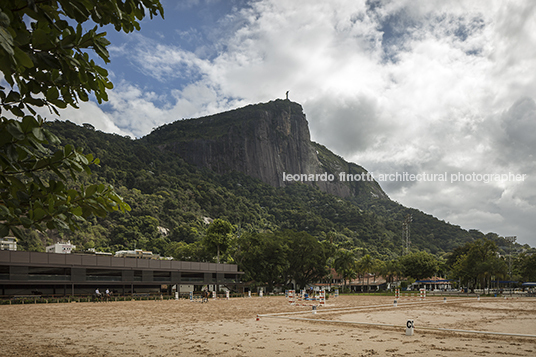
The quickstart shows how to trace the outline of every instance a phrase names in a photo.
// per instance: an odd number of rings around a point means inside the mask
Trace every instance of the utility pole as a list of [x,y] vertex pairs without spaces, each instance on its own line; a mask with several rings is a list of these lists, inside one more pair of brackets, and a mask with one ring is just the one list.
[[402,224],[403,228],[403,239],[405,243],[404,255],[405,254],[409,254],[410,250],[410,243],[411,245],[410,238],[410,224],[412,221],[412,215],[408,214]]

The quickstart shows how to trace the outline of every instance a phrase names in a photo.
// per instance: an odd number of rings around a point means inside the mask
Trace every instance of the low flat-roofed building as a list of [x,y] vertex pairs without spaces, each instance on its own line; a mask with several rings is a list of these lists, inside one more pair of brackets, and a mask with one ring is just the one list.
[[191,285],[199,287],[206,285],[238,286],[243,272],[239,272],[237,265],[212,263],[159,260],[80,254],[52,254],[36,252],[8,251],[0,251],[0,296],[28,295],[38,293],[45,295],[85,295],[92,294],[97,287],[102,291],[108,288],[118,294],[125,295],[133,293],[143,293],[160,292],[166,294],[171,294],[172,286]]
[[96,251],[95,248],[89,248],[85,251],[79,253],[84,254],[102,255],[112,256],[115,255],[110,252],[108,252]]
[[49,253],[72,254],[70,253],[77,248],[74,244],[73,246],[69,240],[67,243],[62,243],[58,242],[53,245],[49,246],[46,247],[46,252]]
[[159,254],[155,254],[150,251],[145,251],[140,249],[136,249],[134,250],[122,250],[118,251],[115,253],[115,257],[140,258],[138,259],[160,259],[160,255]]
[[15,251],[17,250],[17,238],[13,237],[5,237],[0,239],[0,250],[4,250]]

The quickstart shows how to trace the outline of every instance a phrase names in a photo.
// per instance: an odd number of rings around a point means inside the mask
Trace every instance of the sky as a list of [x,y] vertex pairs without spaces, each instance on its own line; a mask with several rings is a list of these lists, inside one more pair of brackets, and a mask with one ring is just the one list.
[[[536,128],[536,2],[529,0],[510,1],[476,0],[403,0],[397,1],[323,0],[196,0],[182,1],[162,0],[166,17],[144,20],[140,32],[124,34],[107,27],[111,62],[106,67],[115,86],[109,94],[110,101],[100,106],[93,102],[82,103],[79,110],[66,109],[60,117],[78,123],[91,123],[99,130],[140,138],[161,125],[185,118],[193,118],[284,97],[288,89],[290,99],[301,104],[308,119],[312,140],[323,144],[339,155],[364,167],[374,175],[390,198],[406,206],[416,208],[463,228],[517,237],[518,243],[536,246],[536,142],[533,138]],[[405,176],[396,182],[391,179],[397,173]]]

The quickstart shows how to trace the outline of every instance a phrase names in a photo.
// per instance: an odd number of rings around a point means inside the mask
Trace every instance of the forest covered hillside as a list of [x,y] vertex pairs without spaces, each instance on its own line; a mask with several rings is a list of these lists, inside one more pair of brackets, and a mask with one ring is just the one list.
[[[362,255],[368,254],[379,259],[393,259],[403,254],[402,223],[409,213],[414,218],[410,226],[411,249],[426,251],[439,256],[484,235],[477,231],[468,231],[415,209],[405,207],[389,199],[376,182],[333,182],[337,189],[330,189],[317,183],[276,182],[271,179],[281,169],[294,174],[305,167],[314,173],[331,172],[336,178],[340,172],[359,173],[367,171],[356,164],[346,162],[323,146],[310,141],[307,122],[299,104],[279,100],[251,106],[205,118],[183,120],[158,128],[145,138],[135,140],[117,135],[97,131],[90,125],[79,126],[68,121],[51,123],[50,130],[60,137],[62,145],[72,144],[100,158],[100,166],[92,169],[92,175],[80,178],[82,184],[104,182],[111,183],[133,210],[127,213],[115,212],[104,219],[92,218],[77,231],[49,232],[45,235],[29,231],[26,239],[19,242],[20,248],[26,250],[43,250],[45,245],[60,240],[70,240],[81,250],[92,248],[105,251],[140,248],[167,256],[176,255],[177,249],[199,241],[203,238],[209,222],[218,218],[232,223],[236,235],[248,232],[268,233],[285,230],[308,233],[322,242],[329,242]],[[265,168],[253,174],[247,174],[256,165]],[[500,236],[487,234],[502,246]],[[226,162],[225,167],[216,165],[219,159]],[[208,255],[205,260],[214,259]],[[272,166],[265,163],[271,160]]]

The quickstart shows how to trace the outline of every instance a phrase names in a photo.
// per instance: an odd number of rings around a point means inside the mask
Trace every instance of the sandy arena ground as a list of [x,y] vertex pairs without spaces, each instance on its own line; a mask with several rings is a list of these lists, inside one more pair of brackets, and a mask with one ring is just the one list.
[[[442,298],[429,298],[422,302],[400,300],[398,307],[393,307],[393,297],[378,297],[342,296],[328,300],[325,307],[320,307],[317,314],[312,314],[311,307],[290,306],[284,297],[238,298],[227,300],[213,300],[205,304],[186,300],[91,303],[8,305],[0,306],[0,356],[275,356],[528,356],[536,356],[536,298],[505,300],[501,298],[458,300],[450,297],[445,304]],[[422,327],[488,331],[517,334],[529,334],[535,337],[524,337],[426,330]],[[406,322],[408,318],[415,321],[415,332],[413,336],[406,336]],[[384,327],[340,322],[383,323],[397,327]],[[305,319],[318,319],[324,321],[290,320],[281,316]],[[281,312],[291,312],[285,315],[265,316]],[[349,306],[357,309],[341,310]],[[258,313],[261,320],[255,320]]]

